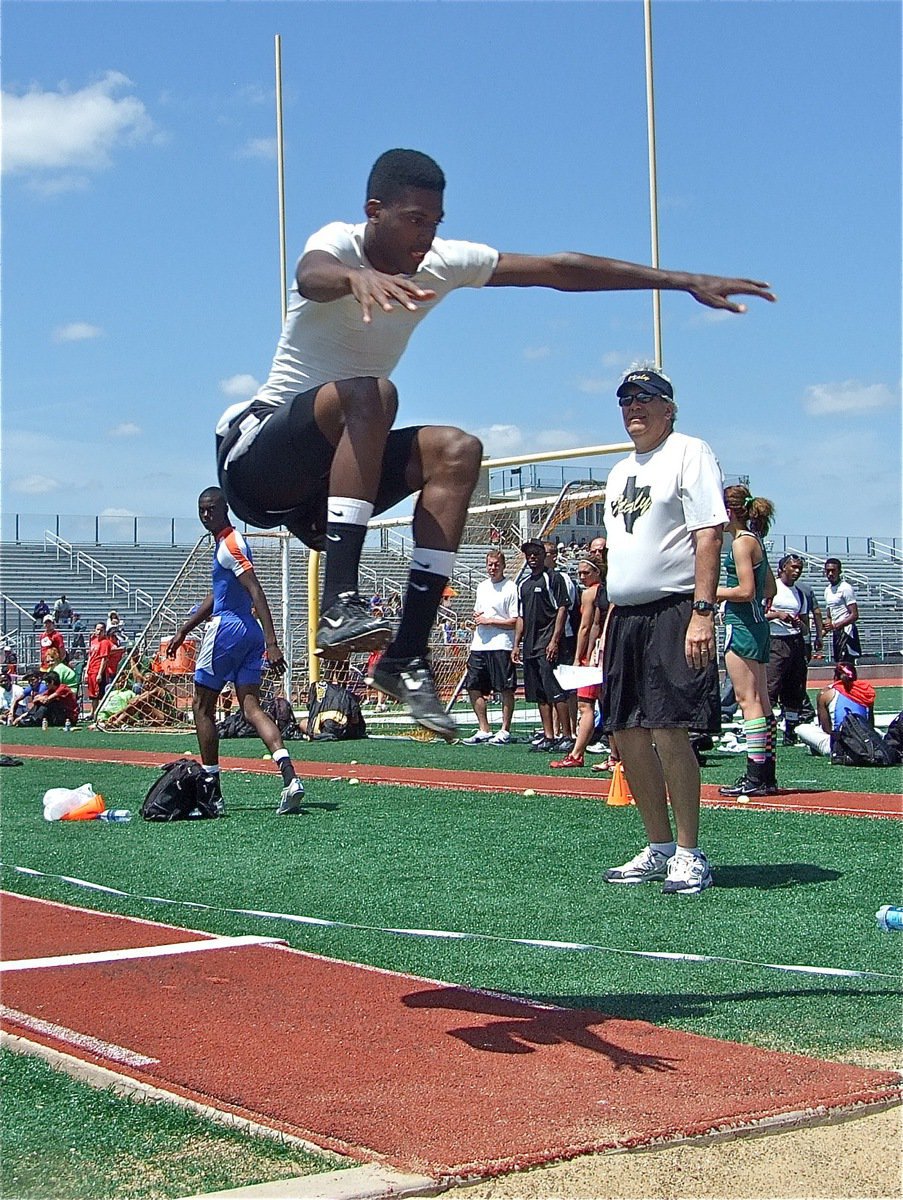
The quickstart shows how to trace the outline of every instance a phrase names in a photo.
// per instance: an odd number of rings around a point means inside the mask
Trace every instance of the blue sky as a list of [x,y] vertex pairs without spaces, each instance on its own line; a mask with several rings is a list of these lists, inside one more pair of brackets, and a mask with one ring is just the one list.
[[[289,273],[308,234],[330,220],[361,220],[366,175],[377,154],[392,146],[413,146],[434,155],[448,176],[444,233],[527,254],[569,249],[650,262],[642,5],[638,0],[581,3],[269,2],[64,3],[6,0],[4,6],[3,505],[6,513],[115,513],[191,517],[198,492],[214,479],[212,431],[218,413],[266,377],[280,321],[273,61],[274,34],[282,34]],[[900,525],[900,6],[895,2],[657,0],[653,8],[661,265],[769,280],[779,304],[754,303],[745,317],[711,313],[680,293],[663,295],[664,362],[675,382],[682,430],[707,438],[729,474],[749,473],[754,490],[775,500],[779,532],[892,535]],[[402,423],[450,422],[480,433],[491,454],[521,453],[625,440],[613,391],[624,368],[653,352],[650,294],[564,295],[544,290],[489,289],[456,293],[417,332],[397,371]]]

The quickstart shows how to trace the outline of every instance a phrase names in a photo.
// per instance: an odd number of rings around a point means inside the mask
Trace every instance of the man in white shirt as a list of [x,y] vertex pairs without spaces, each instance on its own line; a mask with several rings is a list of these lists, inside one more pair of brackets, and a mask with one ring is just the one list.
[[[673,431],[676,409],[671,381],[656,368],[641,368],[628,372],[617,392],[624,424],[636,450],[611,469],[606,486],[605,511],[608,557],[607,591],[613,610],[605,643],[604,664],[606,685],[605,730],[613,735],[650,844],[631,860],[604,873],[605,882],[627,884],[663,879],[663,893],[696,894],[714,884],[708,861],[698,846],[701,776],[688,731],[715,733],[720,730],[720,705],[714,618],[723,527],[727,519],[720,466],[707,443]],[[669,799],[676,829],[672,831],[668,810]]]
[[16,715],[16,709],[24,694],[24,688],[14,682],[12,678],[8,673],[4,672],[0,677],[0,716],[6,724],[11,725]]
[[834,662],[854,663],[862,655],[862,651],[857,624],[859,617],[856,593],[850,584],[842,578],[842,562],[836,558],[827,558],[824,565],[824,573],[828,583],[824,591],[826,615],[823,625],[824,629],[832,633]]
[[399,397],[390,377],[416,325],[452,290],[462,287],[543,287],[572,292],[649,289],[683,290],[708,307],[743,312],[730,295],[751,295],[773,301],[765,283],[656,269],[573,252],[539,256],[504,253],[482,244],[437,238],[443,216],[444,176],[438,164],[417,150],[391,150],[380,156],[368,177],[364,224],[331,223],[310,238],[298,264],[283,331],[268,380],[252,401],[229,407],[216,427],[219,480],[235,515],[263,528],[283,524],[311,547],[328,550],[317,647],[326,658],[383,648],[392,636],[391,623],[370,611],[358,592],[358,568],[368,519],[417,492],[411,572],[399,627],[372,675],[374,687],[406,703],[419,723],[450,739],[457,729],[439,699],[426,656],[428,639],[459,543],[482,455],[480,440],[450,425],[393,429]]
[[[488,744],[497,746],[510,744],[510,728],[514,710],[516,682],[516,669],[511,655],[518,612],[518,595],[516,583],[505,577],[506,558],[500,550],[490,550],[486,556],[487,579],[481,581],[476,590],[474,618],[475,627],[468,660],[465,684],[479,727],[471,737],[464,739],[466,745]],[[498,694],[501,704],[501,728],[493,735],[488,719],[487,700],[492,694]]]

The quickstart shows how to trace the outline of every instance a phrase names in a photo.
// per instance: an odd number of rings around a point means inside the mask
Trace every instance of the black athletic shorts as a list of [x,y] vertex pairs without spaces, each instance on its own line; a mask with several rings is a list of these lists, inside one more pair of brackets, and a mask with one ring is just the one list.
[[516,665],[512,662],[510,650],[498,650],[471,651],[467,663],[467,670],[464,687],[468,691],[477,691],[484,697],[505,691],[513,691],[516,687]]
[[681,728],[710,733],[720,732],[719,678],[716,661],[699,671],[688,664],[685,655],[685,638],[692,611],[692,595],[679,595],[646,604],[613,608],[606,639],[604,668],[606,692],[604,730],[610,732],[633,728]]
[[[318,388],[300,394],[277,408],[255,403],[236,418],[226,435],[217,439],[217,461],[219,480],[231,511],[243,522],[263,529],[283,525],[312,549],[324,550],[329,475],[335,451],[318,426],[312,413]],[[413,493],[405,478],[420,425],[390,431],[385,449],[380,487],[373,507],[376,515],[389,509]],[[225,461],[239,435],[238,425],[250,412],[260,417],[264,424],[247,450],[226,467]]]
[[560,663],[551,664],[543,653],[539,656],[525,658],[523,663],[525,699],[529,702],[555,704],[568,699],[569,693],[561,687],[554,675],[554,667]]

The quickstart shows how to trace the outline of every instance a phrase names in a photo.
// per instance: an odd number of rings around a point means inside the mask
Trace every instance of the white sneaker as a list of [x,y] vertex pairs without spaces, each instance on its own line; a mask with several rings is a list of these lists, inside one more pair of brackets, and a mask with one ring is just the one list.
[[493,736],[491,732],[487,731],[477,730],[473,735],[463,740],[463,744],[468,745],[478,745],[491,741]]
[[621,866],[609,869],[603,875],[604,882],[612,883],[633,884],[666,879],[670,860],[667,855],[646,846],[639,854]]
[[700,853],[696,855],[675,855],[667,861],[667,877],[662,889],[663,894],[697,894],[713,885],[714,881],[709,864],[704,854]]
[[280,803],[276,810],[278,815],[296,815],[303,812],[304,802],[304,788],[301,780],[296,777],[289,785],[282,790]]
[[495,735],[490,738],[488,744],[496,746],[509,745],[511,741],[511,736],[509,731],[500,729]]

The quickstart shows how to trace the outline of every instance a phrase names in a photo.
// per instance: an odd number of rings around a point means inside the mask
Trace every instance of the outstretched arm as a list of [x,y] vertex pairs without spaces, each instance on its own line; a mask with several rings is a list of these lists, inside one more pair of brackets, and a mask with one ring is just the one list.
[[705,306],[741,313],[746,311],[746,306],[728,299],[733,295],[751,295],[770,301],[776,300],[767,283],[743,278],[732,278],[693,273],[668,271],[621,261],[568,251],[545,256],[537,256],[501,253],[495,270],[485,286],[544,287],[565,291],[667,290],[686,291]]

